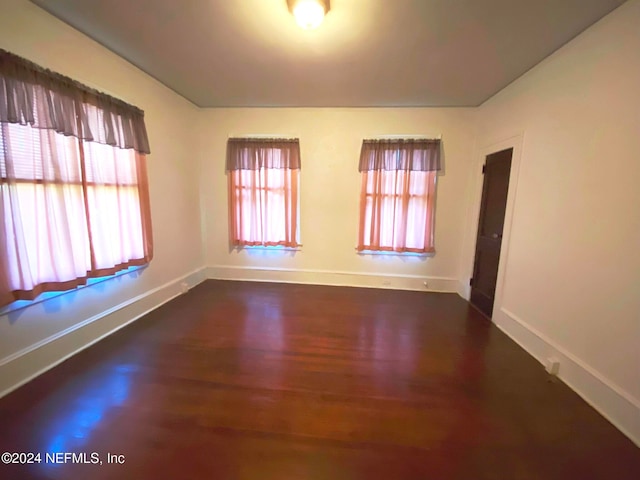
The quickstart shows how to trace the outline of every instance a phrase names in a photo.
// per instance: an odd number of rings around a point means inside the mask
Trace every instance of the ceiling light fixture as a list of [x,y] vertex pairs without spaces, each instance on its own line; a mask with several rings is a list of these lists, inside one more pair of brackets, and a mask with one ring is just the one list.
[[304,29],[316,29],[322,22],[324,17],[330,8],[330,0],[287,0],[289,9],[295,18],[300,27]]

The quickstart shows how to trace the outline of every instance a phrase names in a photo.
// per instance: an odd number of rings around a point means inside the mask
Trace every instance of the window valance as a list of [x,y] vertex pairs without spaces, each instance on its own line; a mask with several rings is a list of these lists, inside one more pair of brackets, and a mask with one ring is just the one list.
[[363,140],[359,165],[359,172],[378,170],[427,171],[440,171],[441,139],[381,139],[379,140]]
[[142,154],[150,153],[149,144],[144,119],[144,112],[136,107],[84,85],[67,77],[41,67],[25,59],[0,49],[0,123],[12,123],[31,126],[35,128],[53,130],[64,135],[127,149],[133,149]]
[[259,170],[263,168],[272,169],[300,169],[300,148],[298,139],[270,138],[229,138],[227,144],[227,154],[226,171],[241,170]]

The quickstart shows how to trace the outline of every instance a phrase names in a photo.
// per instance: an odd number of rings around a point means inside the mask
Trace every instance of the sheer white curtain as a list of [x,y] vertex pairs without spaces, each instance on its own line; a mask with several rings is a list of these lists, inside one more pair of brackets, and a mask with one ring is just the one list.
[[[0,131],[0,305],[21,299],[32,299],[45,291],[66,290],[87,282],[87,278],[111,274],[126,266],[147,264],[153,254],[148,243],[150,236],[150,220],[142,212],[148,203],[144,158],[134,151],[91,142],[80,141],[76,138],[25,125],[1,123]],[[140,173],[145,177],[141,182]]]
[[369,250],[424,253],[434,251],[433,242],[433,209],[436,177],[435,172],[409,171],[381,171],[363,172],[363,180],[361,206],[361,224],[358,250]]
[[4,294],[14,291],[20,292],[16,299],[23,298],[26,291],[33,291],[34,297],[46,289],[47,284],[64,284],[86,276],[90,259],[85,211],[81,181],[81,171],[77,141],[74,137],[66,137],[49,130],[43,130],[12,124],[2,124],[0,137],[1,203],[0,239],[3,255],[0,256],[3,272],[8,284]]
[[145,233],[143,227],[142,203],[139,190],[138,163],[135,150],[115,148],[94,142],[83,142],[87,184],[86,191],[89,229],[93,258],[92,268],[99,271],[126,264],[130,259],[145,259]]
[[234,170],[229,172],[230,182],[230,211],[232,244],[240,246],[285,246],[294,247],[298,245],[297,211],[297,195],[299,170],[262,168],[258,170]]

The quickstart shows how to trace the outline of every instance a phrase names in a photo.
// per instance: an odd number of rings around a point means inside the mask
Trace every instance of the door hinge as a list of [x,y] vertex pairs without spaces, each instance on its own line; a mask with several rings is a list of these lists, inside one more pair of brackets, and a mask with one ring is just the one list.
[[482,167],[482,174],[485,174],[486,170],[486,165],[485,163]]
[[473,286],[473,277],[471,277],[469,281],[469,286]]

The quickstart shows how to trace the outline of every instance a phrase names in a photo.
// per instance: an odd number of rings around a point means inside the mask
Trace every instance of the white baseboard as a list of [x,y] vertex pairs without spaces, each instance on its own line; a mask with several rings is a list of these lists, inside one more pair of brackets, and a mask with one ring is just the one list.
[[640,447],[640,401],[582,361],[508,310],[501,308],[493,315],[493,321],[503,332],[544,365],[548,357],[554,357],[561,363],[558,377],[624,434]]
[[0,359],[0,398],[4,396],[81,351],[175,298],[183,293],[183,282],[187,283],[188,288],[192,288],[205,280],[205,268],[201,268],[113,307],[99,314],[79,322],[70,327],[12,354]]
[[457,293],[464,299],[468,301],[470,300],[470,296],[471,288],[468,282],[459,282],[458,285]]
[[[206,268],[206,274],[208,279],[305,284],[358,287],[453,293],[457,292],[458,280],[454,278],[426,276],[379,273],[370,273],[326,270],[293,269],[262,267],[230,266],[214,265]],[[427,287],[423,283],[427,281]]]

